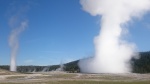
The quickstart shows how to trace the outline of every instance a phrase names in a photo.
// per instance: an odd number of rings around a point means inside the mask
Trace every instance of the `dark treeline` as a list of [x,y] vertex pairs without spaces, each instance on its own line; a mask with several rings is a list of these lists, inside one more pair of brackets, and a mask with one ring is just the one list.
[[131,62],[132,62],[133,72],[136,73],[150,73],[150,51],[148,52],[140,52],[140,58],[139,59],[135,59],[133,58]]
[[78,65],[79,60],[78,60],[76,61],[75,61],[64,64],[65,68],[64,66],[64,71],[70,72],[73,73],[80,72]]
[[[140,52],[139,57],[139,59],[132,58],[134,59],[131,60],[132,68],[133,66],[133,71],[131,72],[136,73],[150,73],[150,51],[148,52]],[[38,72],[45,71],[43,72],[47,71],[50,71],[61,70],[63,69],[59,69],[60,67],[60,65],[54,65],[50,66],[18,66],[17,69],[18,72],[26,73],[27,72]],[[63,70],[65,71],[73,73],[80,72],[80,70],[78,66],[78,64],[79,60],[78,60],[76,61],[75,61],[64,64]],[[8,65],[4,65],[2,66],[1,64],[0,68],[3,69],[9,70],[9,66]]]
[[[27,73],[28,72],[41,72],[44,71],[42,72],[49,71],[50,71],[58,69],[60,66],[59,65],[45,66],[35,66],[31,65],[29,66],[17,66],[17,72]],[[2,69],[9,70],[9,66],[7,65],[1,65],[0,68]]]

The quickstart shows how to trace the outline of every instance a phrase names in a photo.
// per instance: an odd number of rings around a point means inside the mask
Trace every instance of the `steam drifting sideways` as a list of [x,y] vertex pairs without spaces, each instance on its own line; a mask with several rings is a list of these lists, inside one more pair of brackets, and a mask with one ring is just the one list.
[[23,8],[22,9],[18,11],[13,15],[9,18],[9,25],[12,29],[11,33],[9,37],[9,45],[11,49],[11,53],[10,56],[11,54],[10,67],[10,71],[16,71],[16,57],[18,52],[19,44],[18,37],[19,39],[20,33],[24,31],[28,24],[28,23],[27,19],[24,18],[23,13],[25,12]]
[[88,73],[128,73],[132,71],[130,63],[131,58],[135,56],[137,56],[135,52],[136,52],[136,47],[134,43],[127,42],[125,39],[123,39],[126,34],[128,33],[125,25],[134,18],[141,18],[144,14],[150,10],[150,0],[80,0],[81,5],[83,6],[83,10],[89,13],[93,16],[101,16],[101,21],[100,26],[101,24],[101,29],[98,36],[94,38],[95,48],[95,56],[90,58],[80,60],[79,65],[81,72]]

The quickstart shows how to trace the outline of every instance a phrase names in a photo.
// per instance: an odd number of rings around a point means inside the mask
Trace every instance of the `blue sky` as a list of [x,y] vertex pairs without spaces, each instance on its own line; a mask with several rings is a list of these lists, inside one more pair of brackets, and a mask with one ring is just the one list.
[[[8,44],[8,39],[12,28],[9,27],[8,22],[11,15],[15,14],[16,11],[19,11],[20,8],[25,6],[29,6],[29,8],[27,8],[26,12],[21,15],[23,17],[27,19],[28,21],[28,27],[20,34],[19,39],[19,49],[17,57],[17,64],[20,65],[49,65],[58,64],[62,61],[67,62],[79,59],[86,57],[91,56],[94,54],[94,45],[93,41],[94,37],[98,35],[100,28],[100,17],[94,17],[87,13],[83,11],[81,6],[79,2],[79,0],[0,0],[0,11],[1,9],[0,16],[0,64],[2,65],[9,64],[10,62],[10,48]],[[147,13],[143,18],[137,19],[132,20],[134,21],[129,22],[128,27],[130,33],[128,36],[128,40],[134,42],[137,46],[139,51],[149,51],[150,49],[150,13]]]

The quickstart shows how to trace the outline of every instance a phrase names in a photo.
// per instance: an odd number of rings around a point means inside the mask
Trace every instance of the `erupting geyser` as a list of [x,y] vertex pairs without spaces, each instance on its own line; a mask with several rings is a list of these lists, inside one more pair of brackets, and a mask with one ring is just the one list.
[[10,67],[10,71],[16,71],[16,57],[18,50],[19,45],[18,38],[19,34],[25,29],[27,25],[27,21],[22,21],[24,22],[21,22],[17,28],[13,29],[10,35],[9,40],[9,44],[11,48],[11,56]]
[[143,14],[150,10],[150,0],[80,0],[81,5],[83,6],[83,10],[89,13],[94,16],[101,16],[101,29],[99,35],[94,39],[95,47],[96,52],[94,57],[81,60],[80,59],[79,65],[81,72],[88,73],[127,73],[131,72],[132,69],[131,68],[130,61],[133,56],[135,56],[136,48],[135,44],[127,42],[124,38],[123,40],[124,35],[128,34],[127,33],[125,30],[125,25],[133,18],[137,18],[142,17]]
[[27,10],[28,8],[28,4],[27,6],[17,7],[21,9],[18,10],[13,12],[16,12],[14,14],[10,13],[9,24],[9,25],[12,29],[11,33],[10,34],[8,42],[9,42],[9,45],[11,49],[10,57],[11,55],[10,66],[10,71],[16,71],[16,57],[18,53],[19,43],[18,39],[20,35],[20,33],[24,31],[28,24],[28,20],[26,19],[24,14]]

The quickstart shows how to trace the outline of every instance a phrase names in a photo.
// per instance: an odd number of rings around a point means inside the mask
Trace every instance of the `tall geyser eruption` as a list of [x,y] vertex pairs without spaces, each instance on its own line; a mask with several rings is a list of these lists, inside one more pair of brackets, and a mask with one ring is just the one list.
[[16,71],[16,58],[18,50],[19,45],[18,38],[21,32],[25,30],[23,29],[25,29],[27,25],[27,21],[22,21],[24,22],[18,23],[20,24],[17,28],[13,29],[10,35],[9,40],[9,45],[11,48],[11,56],[10,67],[10,71]]
[[131,43],[125,40],[124,37],[127,33],[127,28],[125,28],[128,22],[132,20],[134,18],[141,18],[144,14],[150,10],[150,0],[80,0],[81,5],[83,6],[83,10],[89,13],[93,16],[101,16],[101,21],[100,26],[101,24],[101,29],[98,36],[94,38],[95,48],[95,56],[93,57],[81,60],[80,59],[79,65],[81,72],[88,73],[127,73],[131,72],[132,69],[131,68],[130,61],[133,56],[135,56],[136,52],[136,47],[134,43]]
[[28,7],[21,7],[19,11],[18,9],[17,13],[16,11],[15,14],[10,13],[11,17],[10,15],[9,21],[9,25],[12,29],[12,30],[9,37],[8,42],[11,49],[11,53],[10,54],[11,58],[10,63],[10,71],[16,71],[16,57],[18,53],[19,43],[18,39],[22,31],[23,32],[24,31],[28,24],[28,20],[25,18],[24,14],[26,11]]

